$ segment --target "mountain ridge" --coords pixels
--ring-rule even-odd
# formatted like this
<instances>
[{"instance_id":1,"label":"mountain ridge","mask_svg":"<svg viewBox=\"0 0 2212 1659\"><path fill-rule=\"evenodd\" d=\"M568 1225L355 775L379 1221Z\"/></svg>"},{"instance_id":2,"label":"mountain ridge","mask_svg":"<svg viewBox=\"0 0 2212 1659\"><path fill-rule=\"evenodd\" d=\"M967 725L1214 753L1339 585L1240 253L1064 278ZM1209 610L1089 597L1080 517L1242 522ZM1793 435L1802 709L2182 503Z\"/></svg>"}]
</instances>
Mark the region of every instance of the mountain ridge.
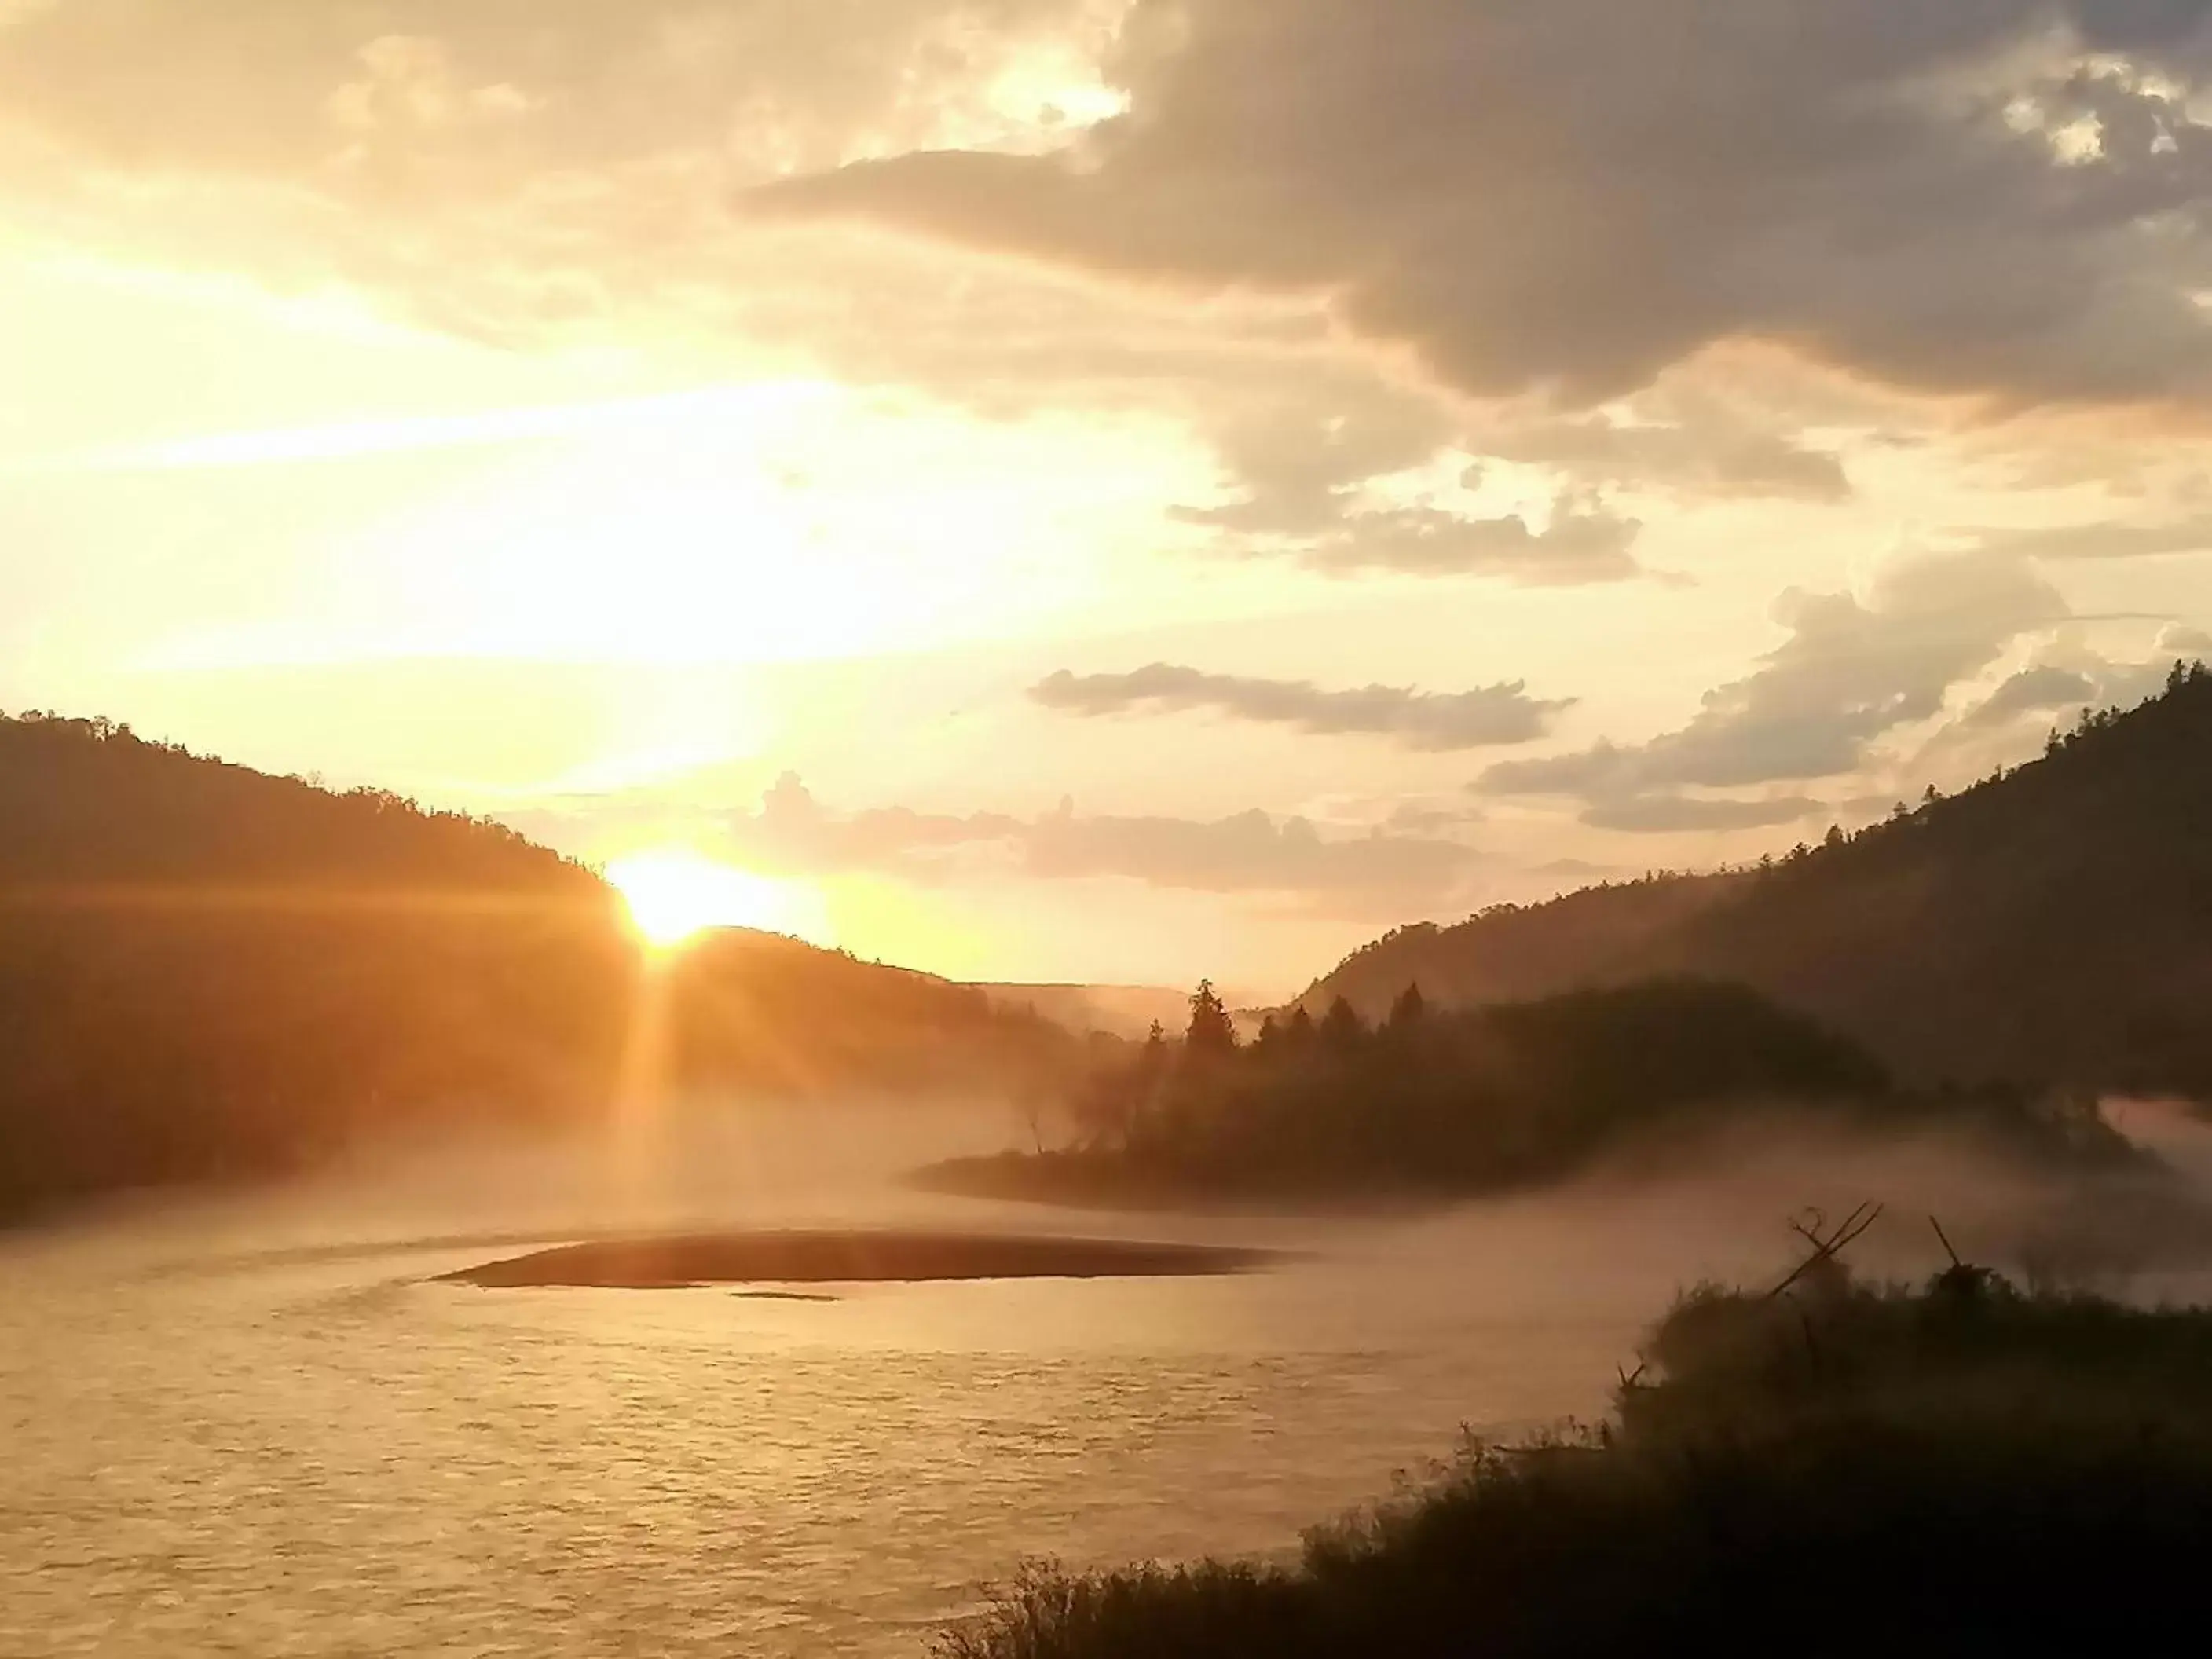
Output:
<instances>
[{"instance_id":1,"label":"mountain ridge","mask_svg":"<svg viewBox=\"0 0 2212 1659\"><path fill-rule=\"evenodd\" d=\"M2212 989L2212 676L2201 664L2178 665L2165 692L2130 711L2088 714L2038 759L1861 831L1755 867L1586 888L1537 906L1498 907L1449 928L1428 924L1399 930L1355 953L1296 1000L1316 1016L1340 996L1373 1018L1413 983L1443 1004L1513 1001L1662 975L1732 979L1836 1025L1909 1078L2105 1089L2212 1093L2212 1030L2203 1018Z\"/></svg>"}]
</instances>

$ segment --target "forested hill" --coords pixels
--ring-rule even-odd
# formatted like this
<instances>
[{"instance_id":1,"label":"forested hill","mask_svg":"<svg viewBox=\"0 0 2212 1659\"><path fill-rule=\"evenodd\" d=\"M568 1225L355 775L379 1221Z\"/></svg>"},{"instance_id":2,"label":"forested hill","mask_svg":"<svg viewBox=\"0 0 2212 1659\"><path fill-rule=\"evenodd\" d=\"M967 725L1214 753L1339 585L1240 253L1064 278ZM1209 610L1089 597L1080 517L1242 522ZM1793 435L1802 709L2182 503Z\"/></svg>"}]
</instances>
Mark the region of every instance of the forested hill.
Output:
<instances>
[{"instance_id":1,"label":"forested hill","mask_svg":"<svg viewBox=\"0 0 2212 1659\"><path fill-rule=\"evenodd\" d=\"M172 886L322 894L392 890L563 896L586 905L609 906L614 898L592 873L500 825L458 814L426 811L397 795L368 788L336 794L295 778L276 777L141 738L106 720L0 716L0 891L17 899L90 900L104 890Z\"/></svg>"},{"instance_id":2,"label":"forested hill","mask_svg":"<svg viewBox=\"0 0 2212 1659\"><path fill-rule=\"evenodd\" d=\"M1680 973L1740 981L1852 1035L1910 1077L2212 1092L2212 678L2201 665L2176 673L2166 694L2129 713L2089 715L2040 760L1852 836L1755 869L1589 889L1540 906L1492 910L1457 927L1408 928L1357 953L1299 1000L1317 1017L1340 994L1372 1018L1415 982L1433 1002L1517 1001L1569 989Z\"/></svg>"},{"instance_id":3,"label":"forested hill","mask_svg":"<svg viewBox=\"0 0 2212 1659\"><path fill-rule=\"evenodd\" d=\"M642 956L618 896L594 874L500 827L368 791L340 795L145 742L104 722L0 718L0 1217L113 1188L252 1175L295 1166L392 1128L490 1115L526 1122L591 1120L627 1090L653 1086L675 1093L1036 1090L1054 1085L1078 1058L1078 1040L1040 1018L996 1008L983 993L765 935L721 933L659 964Z\"/></svg>"}]
</instances>

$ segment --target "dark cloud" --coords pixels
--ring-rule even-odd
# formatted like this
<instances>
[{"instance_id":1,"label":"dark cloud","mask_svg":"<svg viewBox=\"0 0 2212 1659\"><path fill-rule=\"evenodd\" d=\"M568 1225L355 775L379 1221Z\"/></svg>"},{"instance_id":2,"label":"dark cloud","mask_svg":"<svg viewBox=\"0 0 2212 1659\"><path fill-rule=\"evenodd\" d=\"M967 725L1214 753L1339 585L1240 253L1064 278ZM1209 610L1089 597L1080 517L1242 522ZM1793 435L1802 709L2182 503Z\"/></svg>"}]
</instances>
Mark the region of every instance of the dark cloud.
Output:
<instances>
[{"instance_id":1,"label":"dark cloud","mask_svg":"<svg viewBox=\"0 0 2212 1659\"><path fill-rule=\"evenodd\" d=\"M734 815L726 825L737 849L763 867L816 873L855 869L882 870L921 878L980 863L1042 878L1124 878L1160 887L1225 894L1282 894L1347 908L1425 902L1450 890L1463 878L1476 855L1462 843L1433 837L1379 832L1363 836L1330 839L1303 817L1275 818L1256 811L1218 820L1079 815L1070 802L1042 817L931 815L896 807L840 814L820 805L795 775L787 775L766 795L758 811Z\"/></svg>"},{"instance_id":2,"label":"dark cloud","mask_svg":"<svg viewBox=\"0 0 2212 1659\"><path fill-rule=\"evenodd\" d=\"M1904 386L2021 401L2194 398L2204 392L2212 341L2193 296L2208 285L2212 131L2190 113L2207 64L2210 0L1393 0L1384 21L1372 0L1137 0L1110 70L1131 99L1128 115L1048 155L919 153L782 183L746 198L755 214L859 216L1122 278L1212 292L1270 290L1311 297L1367 339L1409 348L1444 383L1481 395L1548 390L1585 402L1627 392L1717 341L1764 339Z\"/></svg>"},{"instance_id":3,"label":"dark cloud","mask_svg":"<svg viewBox=\"0 0 2212 1659\"><path fill-rule=\"evenodd\" d=\"M2022 671L2005 681L1991 696L1961 719L1960 725L1970 727L1999 726L2028 714L2080 706L2095 700L2098 686L2084 674L2051 664Z\"/></svg>"},{"instance_id":4,"label":"dark cloud","mask_svg":"<svg viewBox=\"0 0 2212 1659\"><path fill-rule=\"evenodd\" d=\"M1062 670L1031 688L1030 697L1049 709L1094 718L1143 712L1211 711L1255 723L1285 725L1314 734L1388 736L1418 751L1443 752L1523 743L1542 737L1570 703L1531 698L1523 682L1507 683L1460 694L1431 693L1376 684L1354 690L1328 691L1309 683L1213 674L1158 662L1130 673L1079 676Z\"/></svg>"},{"instance_id":5,"label":"dark cloud","mask_svg":"<svg viewBox=\"0 0 2212 1659\"><path fill-rule=\"evenodd\" d=\"M1892 568L1864 601L1850 594L1787 593L1776 611L1790 635L1748 678L1709 693L1699 713L1683 728L1636 746L1607 744L1553 757L1500 763L1487 770L1480 787L1493 794L1571 796L1618 820L1637 803L1670 801L1686 789L1733 789L1843 776L1863 768L1875 739L1941 713L1951 689L1989 668L2019 635L2058 624L2069 616L2062 598L2024 561L1988 554L1924 556Z\"/></svg>"},{"instance_id":6,"label":"dark cloud","mask_svg":"<svg viewBox=\"0 0 2212 1659\"><path fill-rule=\"evenodd\" d=\"M1988 696L1935 733L1913 764L1963 778L1970 764L1977 775L1992 763L2014 761L2021 723L2048 724L2055 715L2085 708L2130 708L2163 691L2176 661L2203 656L2212 637L2185 625L2171 624L2160 630L2146 659L2112 658L2086 645L2079 628L2063 630L2032 662L2002 681Z\"/></svg>"}]
</instances>

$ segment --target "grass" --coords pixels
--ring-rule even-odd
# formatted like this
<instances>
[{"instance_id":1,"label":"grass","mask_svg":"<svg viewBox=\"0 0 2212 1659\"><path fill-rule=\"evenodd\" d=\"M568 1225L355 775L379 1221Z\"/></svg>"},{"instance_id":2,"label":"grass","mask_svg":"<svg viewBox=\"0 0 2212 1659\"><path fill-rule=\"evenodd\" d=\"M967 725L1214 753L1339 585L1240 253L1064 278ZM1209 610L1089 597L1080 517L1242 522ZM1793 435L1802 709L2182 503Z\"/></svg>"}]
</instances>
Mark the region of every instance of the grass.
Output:
<instances>
[{"instance_id":1,"label":"grass","mask_svg":"<svg viewBox=\"0 0 2212 1659\"><path fill-rule=\"evenodd\" d=\"M1775 1297L1706 1288L1687 1296L1650 1335L1646 1370L1622 1387L1614 1419L1600 1428L1515 1448L1476 1444L1430 1490L1312 1534L1295 1566L1213 1563L1089 1574L1028 1568L983 1615L945 1634L939 1659L1346 1659L1352 1656L1591 1656L1774 1649L1816 1656L1899 1651L2150 1648L2163 1620L2197 1620L2194 1591L2212 1535L2212 1313L2142 1310L2087 1297L2027 1294L1968 1268L1911 1290L1855 1285L1837 1273Z\"/></svg>"}]
</instances>

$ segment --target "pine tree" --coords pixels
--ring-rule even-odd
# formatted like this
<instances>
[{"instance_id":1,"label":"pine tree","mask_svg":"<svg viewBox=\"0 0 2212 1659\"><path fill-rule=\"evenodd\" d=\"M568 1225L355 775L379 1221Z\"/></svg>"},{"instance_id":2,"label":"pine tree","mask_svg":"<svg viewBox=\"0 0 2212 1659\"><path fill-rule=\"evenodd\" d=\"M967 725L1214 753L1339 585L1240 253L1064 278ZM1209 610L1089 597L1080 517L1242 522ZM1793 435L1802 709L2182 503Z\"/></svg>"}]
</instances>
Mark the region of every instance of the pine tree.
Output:
<instances>
[{"instance_id":1,"label":"pine tree","mask_svg":"<svg viewBox=\"0 0 2212 1659\"><path fill-rule=\"evenodd\" d=\"M1420 1023L1426 1012L1425 1000L1417 982L1409 985L1395 1001L1389 1018L1389 1024L1391 1030L1401 1030L1410 1029Z\"/></svg>"},{"instance_id":2,"label":"pine tree","mask_svg":"<svg viewBox=\"0 0 2212 1659\"><path fill-rule=\"evenodd\" d=\"M1191 1018L1186 1038L1186 1048L1192 1056L1214 1057L1233 1053L1239 1044L1232 1020L1210 980L1204 980L1190 999Z\"/></svg>"},{"instance_id":3,"label":"pine tree","mask_svg":"<svg viewBox=\"0 0 2212 1659\"><path fill-rule=\"evenodd\" d=\"M1331 1006L1321 1024L1320 1036L1326 1045L1341 1050L1355 1046L1366 1034L1366 1029L1356 1010L1346 998L1339 996Z\"/></svg>"}]
</instances>

